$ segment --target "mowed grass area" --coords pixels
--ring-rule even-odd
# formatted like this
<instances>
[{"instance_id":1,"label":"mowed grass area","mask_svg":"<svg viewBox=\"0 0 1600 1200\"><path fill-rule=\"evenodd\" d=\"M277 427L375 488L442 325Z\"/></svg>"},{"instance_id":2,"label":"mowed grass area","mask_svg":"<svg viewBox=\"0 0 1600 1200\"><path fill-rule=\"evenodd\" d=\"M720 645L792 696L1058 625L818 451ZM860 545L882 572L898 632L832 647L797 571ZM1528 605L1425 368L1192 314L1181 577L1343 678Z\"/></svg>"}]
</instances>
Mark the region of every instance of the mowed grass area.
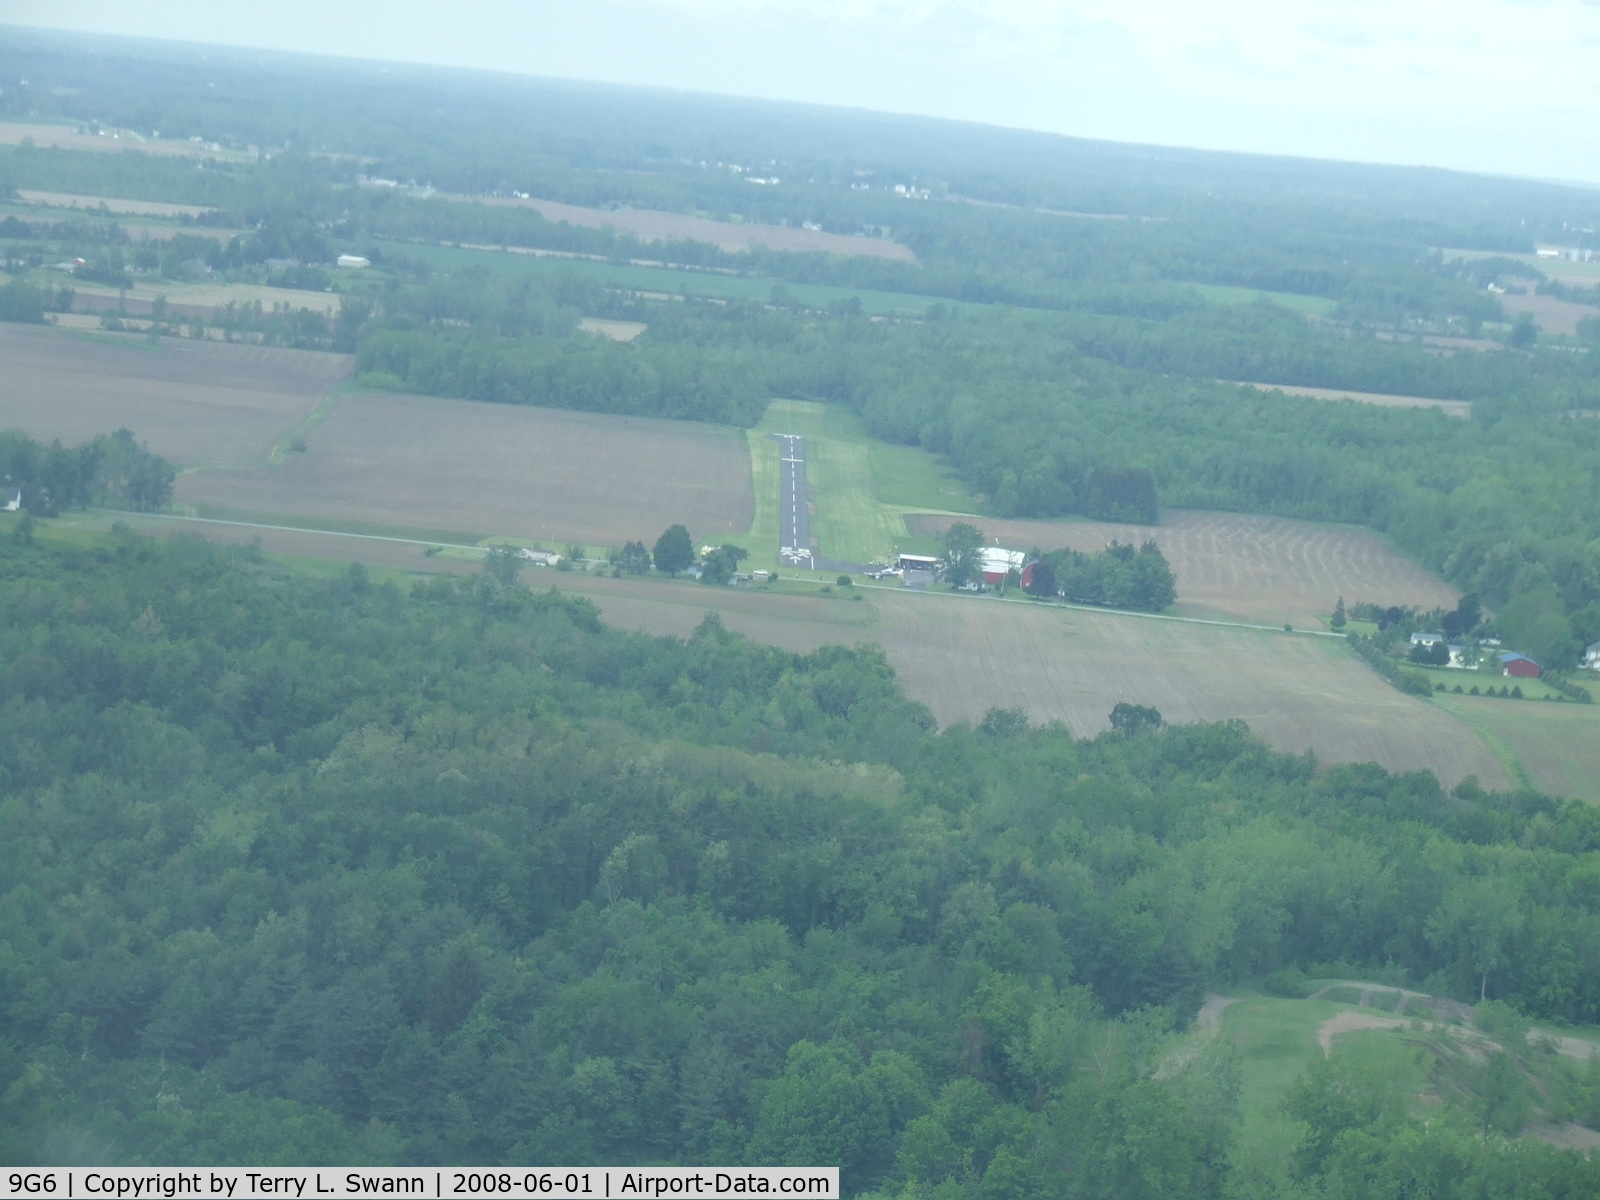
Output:
<instances>
[{"instance_id":1,"label":"mowed grass area","mask_svg":"<svg viewBox=\"0 0 1600 1200\"><path fill-rule=\"evenodd\" d=\"M124 427L182 468L246 465L265 461L284 432L309 416L353 368L351 356L233 344L163 340L154 344L122 335L93 335L49 327L2 323L0 329L0 428L14 428L41 440L75 443Z\"/></svg>"},{"instance_id":2,"label":"mowed grass area","mask_svg":"<svg viewBox=\"0 0 1600 1200\"><path fill-rule=\"evenodd\" d=\"M761 423L749 432L753 480L762 478L756 496L758 535L752 525L752 555L775 555L777 534L777 446L772 434L799 434L806 438L807 480L813 494L812 535L818 539L820 557L837 561L863 563L889 560L924 543L907 529L903 514L919 507L917 500L955 499L959 504L966 496L946 496L950 475L935 456L915 448L888 445L869 437L860 418L846 409L808 401L776 400L770 403Z\"/></svg>"},{"instance_id":3,"label":"mowed grass area","mask_svg":"<svg viewBox=\"0 0 1600 1200\"><path fill-rule=\"evenodd\" d=\"M1318 1025L1351 1006L1320 1000L1291 1000L1248 994L1221 1011L1219 1032L1237 1048L1240 1077L1240 1098L1243 1121L1241 1135L1247 1146L1260 1150L1293 1142L1292 1123L1281 1107L1293 1084L1322 1053L1316 1037Z\"/></svg>"},{"instance_id":4,"label":"mowed grass area","mask_svg":"<svg viewBox=\"0 0 1600 1200\"><path fill-rule=\"evenodd\" d=\"M1514 777L1519 771L1529 785L1543 792L1600 803L1600 705L1508 700L1435 693L1434 703L1480 735L1501 757ZM1591 691L1600 691L1600 679L1591 686ZM1501 679L1500 683L1527 682Z\"/></svg>"},{"instance_id":5,"label":"mowed grass area","mask_svg":"<svg viewBox=\"0 0 1600 1200\"><path fill-rule=\"evenodd\" d=\"M1278 998L1249 994L1229 1005L1220 1015L1220 1032L1237 1049L1240 1075L1241 1136L1245 1150L1266 1155L1296 1141L1294 1125L1282 1108L1291 1088L1323 1053L1317 1036L1320 1025L1342 1014L1382 1019L1387 1015L1381 1010L1325 1000ZM1427 1085L1427 1066L1402 1029L1365 1029L1337 1034L1333 1043L1339 1052L1382 1056L1385 1064L1415 1092Z\"/></svg>"},{"instance_id":6,"label":"mowed grass area","mask_svg":"<svg viewBox=\"0 0 1600 1200\"><path fill-rule=\"evenodd\" d=\"M377 392L349 391L337 397L322 420L304 434L306 451L287 453L279 463L186 475L179 482L175 500L197 514L304 526L316 520L353 532L424 529L461 532L468 541L494 534L556 545L574 542L593 547L619 546L635 538L651 544L666 526L682 522L699 543L723 541L748 530L752 520L751 461L742 430L714 425Z\"/></svg>"}]
</instances>

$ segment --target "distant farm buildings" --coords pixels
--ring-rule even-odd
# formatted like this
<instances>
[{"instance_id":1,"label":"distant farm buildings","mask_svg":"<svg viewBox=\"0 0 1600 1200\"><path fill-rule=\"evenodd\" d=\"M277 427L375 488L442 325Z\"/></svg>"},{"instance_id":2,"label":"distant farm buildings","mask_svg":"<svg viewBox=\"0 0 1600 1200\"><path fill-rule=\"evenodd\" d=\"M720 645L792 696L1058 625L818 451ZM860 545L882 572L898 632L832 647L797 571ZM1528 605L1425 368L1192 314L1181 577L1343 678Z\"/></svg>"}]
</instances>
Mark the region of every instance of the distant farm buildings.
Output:
<instances>
[{"instance_id":1,"label":"distant farm buildings","mask_svg":"<svg viewBox=\"0 0 1600 1200\"><path fill-rule=\"evenodd\" d=\"M984 547L979 552L981 558L982 582L986 585L1004 584L1011 570L1021 573L1027 563L1026 555L1021 551L1015 551L997 547Z\"/></svg>"},{"instance_id":2,"label":"distant farm buildings","mask_svg":"<svg viewBox=\"0 0 1600 1200\"><path fill-rule=\"evenodd\" d=\"M336 266L341 269L360 269L370 267L370 260L363 256L348 254L340 254L336 261Z\"/></svg>"}]
</instances>

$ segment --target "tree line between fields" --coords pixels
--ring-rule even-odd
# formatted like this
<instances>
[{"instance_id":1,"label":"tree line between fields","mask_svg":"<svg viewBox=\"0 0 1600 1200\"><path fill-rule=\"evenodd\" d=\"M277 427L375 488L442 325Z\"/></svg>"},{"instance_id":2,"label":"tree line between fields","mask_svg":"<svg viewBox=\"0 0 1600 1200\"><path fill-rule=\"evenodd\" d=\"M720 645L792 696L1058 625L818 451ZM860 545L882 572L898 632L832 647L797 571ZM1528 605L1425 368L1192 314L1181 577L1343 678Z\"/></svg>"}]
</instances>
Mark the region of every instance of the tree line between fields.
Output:
<instances>
[{"instance_id":1,"label":"tree line between fields","mask_svg":"<svg viewBox=\"0 0 1600 1200\"><path fill-rule=\"evenodd\" d=\"M1110 733L1085 741L1007 710L939 732L872 647L797 655L729 635L712 617L684 641L607 629L590 604L485 573L396 587L355 566L334 580L288 577L197 539L146 540L118 530L98 549L0 540L0 978L0 1152L10 1161L204 1161L841 1163L848 1193L912 1197L1268 1196L1417 1181L1445 1169L1472 1195L1592 1195L1600 1166L1535 1142L1507 1141L1470 1102L1426 1108L1384 1068L1340 1050L1292 1090L1293 1146L1240 1142L1238 1072L1224 1038L1179 1046L1205 988L1285 970L1401 978L1466 999L1488 994L1544 1019L1600 1020L1600 817L1592 806L1341 765L1273 753L1237 722L1168 728L1153 709L1119 704ZM1536 1100L1555 1119L1600 1120L1600 1074L1573 1066Z\"/></svg>"}]
</instances>

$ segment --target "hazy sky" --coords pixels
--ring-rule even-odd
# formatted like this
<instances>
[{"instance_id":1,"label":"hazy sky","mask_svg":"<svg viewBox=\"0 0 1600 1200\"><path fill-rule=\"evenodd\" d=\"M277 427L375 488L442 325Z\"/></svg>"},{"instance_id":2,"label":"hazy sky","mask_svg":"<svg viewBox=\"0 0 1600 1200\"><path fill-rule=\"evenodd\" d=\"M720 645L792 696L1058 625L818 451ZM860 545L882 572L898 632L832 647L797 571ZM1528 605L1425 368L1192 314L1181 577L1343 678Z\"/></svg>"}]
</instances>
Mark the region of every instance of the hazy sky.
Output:
<instances>
[{"instance_id":1,"label":"hazy sky","mask_svg":"<svg viewBox=\"0 0 1600 1200\"><path fill-rule=\"evenodd\" d=\"M688 89L950 117L1118 140L1429 165L1600 183L1600 0L948 0L425 0L221 0L0 0L0 21Z\"/></svg>"}]
</instances>

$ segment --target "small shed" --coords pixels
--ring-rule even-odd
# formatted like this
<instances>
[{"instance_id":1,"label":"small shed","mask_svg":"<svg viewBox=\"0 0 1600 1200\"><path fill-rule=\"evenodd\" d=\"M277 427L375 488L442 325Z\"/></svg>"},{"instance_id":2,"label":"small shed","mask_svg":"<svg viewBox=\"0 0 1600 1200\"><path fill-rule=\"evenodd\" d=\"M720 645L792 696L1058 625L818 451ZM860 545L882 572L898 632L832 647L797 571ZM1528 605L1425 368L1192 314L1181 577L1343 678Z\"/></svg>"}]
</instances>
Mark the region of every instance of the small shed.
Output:
<instances>
[{"instance_id":1,"label":"small shed","mask_svg":"<svg viewBox=\"0 0 1600 1200\"><path fill-rule=\"evenodd\" d=\"M1510 652L1499 655L1503 675L1526 678L1537 678L1541 672L1541 666L1534 660L1517 652Z\"/></svg>"}]
</instances>

